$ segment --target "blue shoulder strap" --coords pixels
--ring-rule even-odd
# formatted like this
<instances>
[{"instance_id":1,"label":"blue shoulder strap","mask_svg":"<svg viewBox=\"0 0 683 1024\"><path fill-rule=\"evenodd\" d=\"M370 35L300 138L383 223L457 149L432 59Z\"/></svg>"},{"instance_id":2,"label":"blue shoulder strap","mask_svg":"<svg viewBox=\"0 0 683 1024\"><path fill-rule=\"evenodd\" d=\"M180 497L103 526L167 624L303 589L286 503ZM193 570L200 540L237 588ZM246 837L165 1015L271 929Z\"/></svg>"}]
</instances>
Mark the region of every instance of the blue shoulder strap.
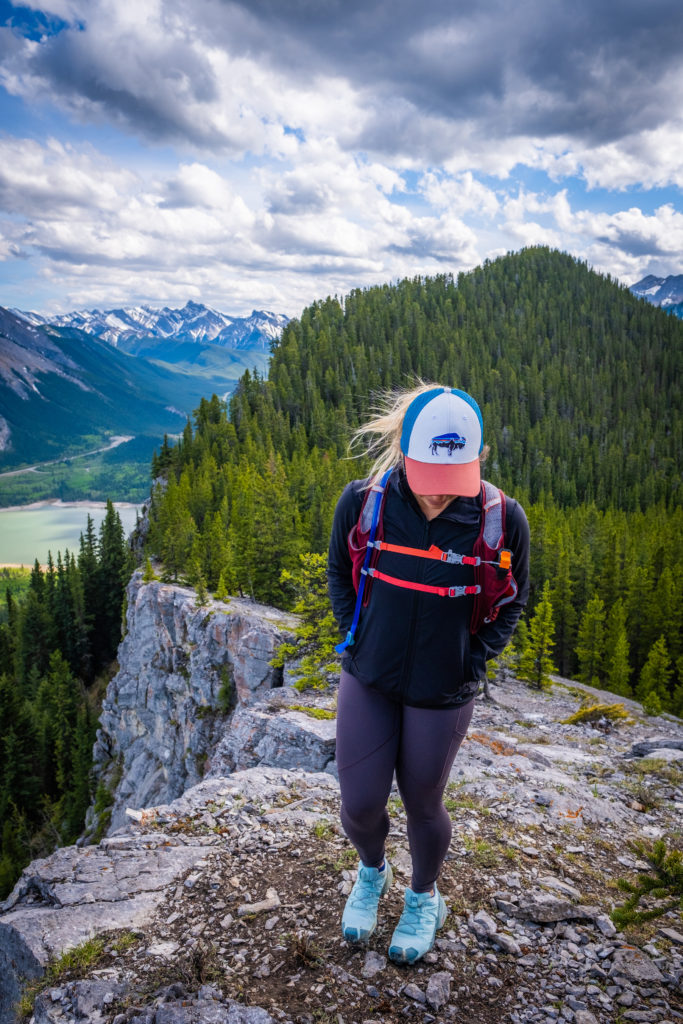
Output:
<instances>
[{"instance_id":1,"label":"blue shoulder strap","mask_svg":"<svg viewBox=\"0 0 683 1024\"><path fill-rule=\"evenodd\" d=\"M374 506L372 512L372 518L364 562L361 572L353 620L350 628L344 640L334 648L340 654L348 647L353 645L356 631L360 617L367 571L371 556L373 543L375 538L382 502L386 485L393 470L393 466L384 474L379 483L373 486L370 500L374 501Z\"/></svg>"}]
</instances>

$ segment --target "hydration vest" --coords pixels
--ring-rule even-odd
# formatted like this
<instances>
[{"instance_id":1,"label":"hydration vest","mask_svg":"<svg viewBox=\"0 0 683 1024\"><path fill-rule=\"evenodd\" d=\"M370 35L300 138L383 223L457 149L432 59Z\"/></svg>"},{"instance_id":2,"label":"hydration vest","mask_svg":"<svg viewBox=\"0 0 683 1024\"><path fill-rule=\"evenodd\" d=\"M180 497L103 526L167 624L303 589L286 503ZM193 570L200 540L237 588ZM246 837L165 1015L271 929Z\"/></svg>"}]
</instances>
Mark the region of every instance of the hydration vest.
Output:
<instances>
[{"instance_id":1,"label":"hydration vest","mask_svg":"<svg viewBox=\"0 0 683 1024\"><path fill-rule=\"evenodd\" d=\"M352 564L352 578L357 597L353 621L344 641L335 648L340 653L353 643L362 608L368 605L373 580L378 579L388 584L444 597L475 596L469 632L475 633L485 624L495 620L501 607L515 599L518 589L512 573L512 552L505 547L505 516L506 502L504 493L491 483L482 479L480 494L482 511L480 531L470 556L442 550L433 544L429 549L410 548L386 543L383 538L382 517L388 481L394 469L390 469L366 491L358 521L349 532L348 546ZM428 585L382 573L376 566L382 550L409 556L431 559L459 565L471 565L474 569L475 585L450 587Z\"/></svg>"}]
</instances>

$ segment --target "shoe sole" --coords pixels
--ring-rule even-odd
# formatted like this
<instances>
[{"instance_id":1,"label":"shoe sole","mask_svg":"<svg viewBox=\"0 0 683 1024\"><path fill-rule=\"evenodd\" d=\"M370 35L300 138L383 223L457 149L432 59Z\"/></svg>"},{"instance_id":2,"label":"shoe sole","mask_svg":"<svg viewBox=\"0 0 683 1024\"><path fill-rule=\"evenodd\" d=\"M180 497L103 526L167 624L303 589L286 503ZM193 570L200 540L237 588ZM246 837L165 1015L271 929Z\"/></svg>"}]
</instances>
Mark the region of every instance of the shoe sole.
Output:
<instances>
[{"instance_id":1,"label":"shoe sole","mask_svg":"<svg viewBox=\"0 0 683 1024\"><path fill-rule=\"evenodd\" d=\"M429 947L425 950L421 952L412 947L408 947L390 946L388 953L389 957L394 963L401 964L413 964L431 950L435 941L437 931L442 927L449 912L442 897L436 926Z\"/></svg>"},{"instance_id":2,"label":"shoe sole","mask_svg":"<svg viewBox=\"0 0 683 1024\"><path fill-rule=\"evenodd\" d=\"M345 928L342 920L342 937L347 941L353 944L359 945L368 943L377 926L377 919L371 928L367 931L351 926ZM381 892L380 897L386 894L392 883L393 879L393 873L391 865L387 864L387 877Z\"/></svg>"}]
</instances>

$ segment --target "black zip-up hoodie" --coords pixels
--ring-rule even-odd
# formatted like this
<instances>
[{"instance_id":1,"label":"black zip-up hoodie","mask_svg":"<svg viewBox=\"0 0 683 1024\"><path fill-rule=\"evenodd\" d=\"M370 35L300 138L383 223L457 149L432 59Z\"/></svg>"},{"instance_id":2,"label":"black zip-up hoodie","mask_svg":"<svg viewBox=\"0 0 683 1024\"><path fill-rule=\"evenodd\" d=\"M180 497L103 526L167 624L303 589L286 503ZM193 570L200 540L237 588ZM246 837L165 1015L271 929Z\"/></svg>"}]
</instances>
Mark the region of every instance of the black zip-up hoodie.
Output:
<instances>
[{"instance_id":1,"label":"black zip-up hoodie","mask_svg":"<svg viewBox=\"0 0 683 1024\"><path fill-rule=\"evenodd\" d=\"M505 544L512 552L512 571L518 586L517 598L500 609L497 619L472 635L469 630L474 597L447 598L403 588L374 579L368 605L362 610L354 644L344 651L342 667L369 686L406 705L429 708L456 707L471 699L484 675L486 661L500 653L510 638L528 598L529 527L524 511L516 501L506 496ZM409 487L402 468L394 470L389 480L383 514L384 539L391 544L427 549L431 544L470 556L481 527L481 498L457 497L435 520L427 520ZM347 536L359 517L367 481L352 481L343 491L335 511L328 560L328 583L333 612L344 637L352 622L356 601ZM474 568L381 551L378 564L381 571L399 578L439 586L473 585Z\"/></svg>"}]
</instances>

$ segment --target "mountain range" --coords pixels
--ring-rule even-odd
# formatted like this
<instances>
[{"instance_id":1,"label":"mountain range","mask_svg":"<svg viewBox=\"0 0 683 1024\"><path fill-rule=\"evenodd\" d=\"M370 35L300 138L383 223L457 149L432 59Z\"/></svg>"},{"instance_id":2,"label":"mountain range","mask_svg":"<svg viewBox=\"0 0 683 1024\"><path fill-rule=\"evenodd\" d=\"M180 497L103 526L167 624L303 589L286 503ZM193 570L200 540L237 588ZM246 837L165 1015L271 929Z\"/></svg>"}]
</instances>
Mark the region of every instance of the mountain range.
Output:
<instances>
[{"instance_id":1,"label":"mountain range","mask_svg":"<svg viewBox=\"0 0 683 1024\"><path fill-rule=\"evenodd\" d=\"M146 349L150 348L150 341L163 342L189 342L202 345L212 344L234 349L258 349L269 352L271 342L279 337L289 318L281 314L256 310L248 317L234 317L199 303L189 301L180 309L165 307L158 309L146 305L103 310L76 311L53 317L17 310L11 311L34 326L81 330L125 351L139 352L141 341L146 341Z\"/></svg>"},{"instance_id":2,"label":"mountain range","mask_svg":"<svg viewBox=\"0 0 683 1024\"><path fill-rule=\"evenodd\" d=\"M659 306L683 319L683 274L670 275L665 278L658 277L653 275L648 275L636 283L630 286L630 291L637 296L645 299L654 305Z\"/></svg>"},{"instance_id":3,"label":"mountain range","mask_svg":"<svg viewBox=\"0 0 683 1024\"><path fill-rule=\"evenodd\" d=\"M69 314L49 323L43 317L0 308L0 467L9 468L92 450L112 435L161 435L180 432L202 397L215 393L227 398L246 369L266 370L272 338L277 337L287 317L255 312L250 318L232 318L190 302L181 310L135 309Z\"/></svg>"}]
</instances>

